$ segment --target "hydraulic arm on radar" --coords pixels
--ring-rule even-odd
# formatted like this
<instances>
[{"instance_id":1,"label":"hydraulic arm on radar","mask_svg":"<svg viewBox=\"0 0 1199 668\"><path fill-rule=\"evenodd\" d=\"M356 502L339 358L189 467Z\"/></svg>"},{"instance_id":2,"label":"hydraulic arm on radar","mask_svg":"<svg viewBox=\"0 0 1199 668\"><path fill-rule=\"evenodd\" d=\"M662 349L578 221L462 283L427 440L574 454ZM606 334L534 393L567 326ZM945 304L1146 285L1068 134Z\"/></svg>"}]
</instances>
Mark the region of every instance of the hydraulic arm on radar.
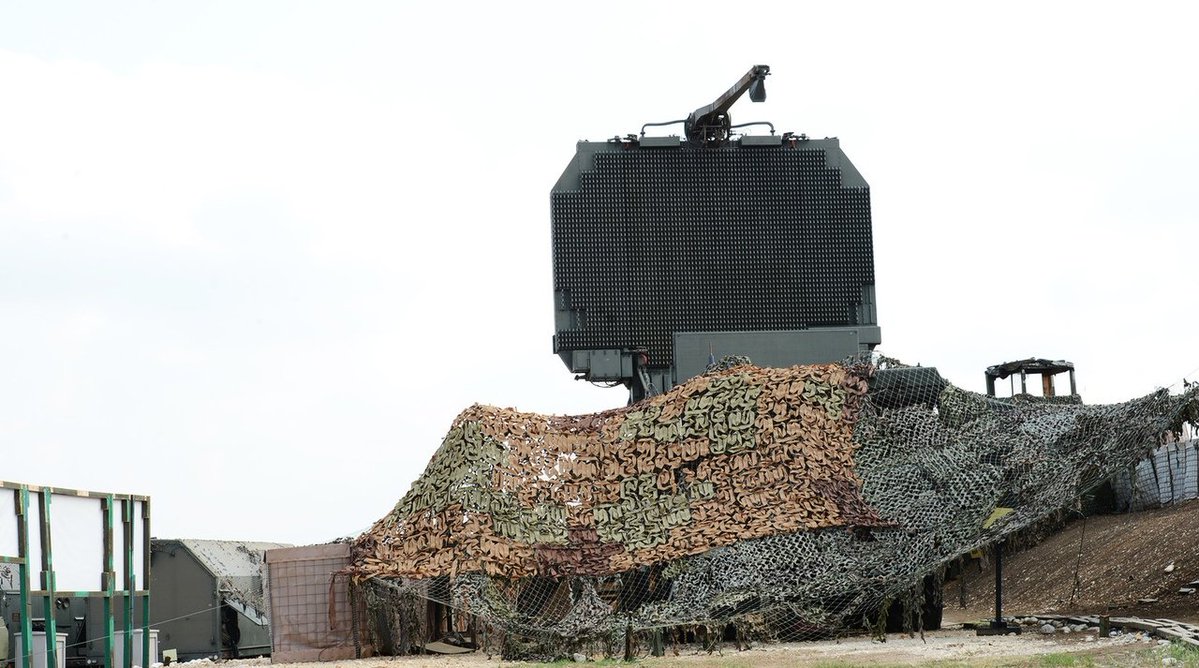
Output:
<instances>
[{"instance_id":1,"label":"hydraulic arm on radar","mask_svg":"<svg viewBox=\"0 0 1199 668\"><path fill-rule=\"evenodd\" d=\"M769 65L755 65L735 84L711 104L698 108L689 115L685 122L685 132L687 141L709 147L720 146L728 139L732 125L728 110L748 90L752 102L762 102L766 100L765 78L770 72Z\"/></svg>"}]
</instances>

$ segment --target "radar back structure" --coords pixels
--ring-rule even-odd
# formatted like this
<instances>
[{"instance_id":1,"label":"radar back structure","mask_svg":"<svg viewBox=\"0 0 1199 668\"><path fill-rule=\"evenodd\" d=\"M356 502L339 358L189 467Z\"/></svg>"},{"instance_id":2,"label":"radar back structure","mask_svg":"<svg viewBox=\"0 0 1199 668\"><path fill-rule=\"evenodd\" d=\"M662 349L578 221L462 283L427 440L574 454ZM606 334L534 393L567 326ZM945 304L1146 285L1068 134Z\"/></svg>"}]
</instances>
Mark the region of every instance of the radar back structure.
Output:
<instances>
[{"instance_id":1,"label":"radar back structure","mask_svg":"<svg viewBox=\"0 0 1199 668\"><path fill-rule=\"evenodd\" d=\"M869 186L834 139L813 139L791 133L732 136L728 108L746 90L752 99L765 99L762 81L770 69L759 64L713 104L697 109L684 122L685 136L625 136L602 142L579 141L575 154L551 192L555 333L552 347L573 374L596 383L621 383L631 388L630 402L665 391L701 373L717 358L739 354L764 367L837 361L872 349L882 340L877 321Z\"/></svg>"},{"instance_id":2,"label":"radar back structure","mask_svg":"<svg viewBox=\"0 0 1199 668\"><path fill-rule=\"evenodd\" d=\"M1027 385L1027 375L1032 374L1041 375L1041 398L1052 399L1057 397L1055 379L1058 374L1068 373L1070 392L1063 400L1078 397L1074 365L1068 361L1037 358L1030 358L989 366L985 372L987 396L996 397L996 381L1019 376L1020 382L1020 395L1029 396Z\"/></svg>"}]
</instances>

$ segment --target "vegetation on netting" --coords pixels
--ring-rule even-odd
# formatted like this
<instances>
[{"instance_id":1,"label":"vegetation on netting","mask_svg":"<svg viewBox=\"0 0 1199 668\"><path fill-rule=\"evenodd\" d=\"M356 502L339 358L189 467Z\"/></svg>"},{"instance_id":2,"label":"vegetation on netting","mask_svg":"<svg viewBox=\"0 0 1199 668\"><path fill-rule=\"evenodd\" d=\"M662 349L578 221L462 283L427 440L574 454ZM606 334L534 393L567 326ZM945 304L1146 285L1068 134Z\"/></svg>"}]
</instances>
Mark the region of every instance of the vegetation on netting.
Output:
<instances>
[{"instance_id":1,"label":"vegetation on netting","mask_svg":"<svg viewBox=\"0 0 1199 668\"><path fill-rule=\"evenodd\" d=\"M458 416L427 469L390 513L354 542L353 575L364 585L377 622L406 637L429 633L427 615L413 601L440 602L457 621L446 629L474 625L510 658L555 659L583 647L610 655L627 654L634 643L701 642L827 637L854 628L884 628L888 610L908 628L919 629L928 611L939 605L939 577L946 563L1074 505L1081 493L1133 464L1168 432L1199 416L1199 389L1172 396L1164 391L1118 405L1089 406L1074 402L1000 401L949 386L938 393L917 393L879 406L868 391L875 366L859 363L770 369L730 364L628 408L577 417L547 416L476 405ZM984 529L984 522L1000 507L1012 510Z\"/></svg>"}]
</instances>

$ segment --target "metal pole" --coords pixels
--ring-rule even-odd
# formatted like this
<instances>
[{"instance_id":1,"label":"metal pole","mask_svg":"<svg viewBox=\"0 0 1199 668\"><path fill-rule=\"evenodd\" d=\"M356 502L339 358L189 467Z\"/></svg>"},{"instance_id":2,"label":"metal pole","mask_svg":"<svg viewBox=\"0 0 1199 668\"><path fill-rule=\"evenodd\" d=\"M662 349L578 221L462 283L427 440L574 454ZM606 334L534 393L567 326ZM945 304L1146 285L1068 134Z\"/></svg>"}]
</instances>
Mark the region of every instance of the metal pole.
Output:
<instances>
[{"instance_id":1,"label":"metal pole","mask_svg":"<svg viewBox=\"0 0 1199 668\"><path fill-rule=\"evenodd\" d=\"M114 537L115 499L113 495L109 495L102 500L103 524L104 559L104 573L102 585L104 593L103 603L104 653L106 666L114 666L115 648L114 642L115 626L113 604L115 593Z\"/></svg>"},{"instance_id":2,"label":"metal pole","mask_svg":"<svg viewBox=\"0 0 1199 668\"><path fill-rule=\"evenodd\" d=\"M41 553L42 567L41 581L43 592L43 606L45 618L44 622L46 636L47 666L57 666L57 634L54 603L56 586L53 567L50 517L51 489L43 487L39 489L39 494L41 514L40 523L42 555Z\"/></svg>"},{"instance_id":3,"label":"metal pole","mask_svg":"<svg viewBox=\"0 0 1199 668\"><path fill-rule=\"evenodd\" d=\"M1005 635L1009 633L1021 634L1021 627L1017 625L1009 626L1004 620L1002 608L1002 602L1003 592L1002 588L1003 568L1003 543L1002 539L994 546L995 590L995 618L988 624L977 626L977 635Z\"/></svg>"},{"instance_id":4,"label":"metal pole","mask_svg":"<svg viewBox=\"0 0 1199 668\"><path fill-rule=\"evenodd\" d=\"M1002 582L1003 560L1003 546L1002 541L996 544L995 557L995 617L994 624L996 628L1001 628L1005 626L1002 614Z\"/></svg>"},{"instance_id":5,"label":"metal pole","mask_svg":"<svg viewBox=\"0 0 1199 668\"><path fill-rule=\"evenodd\" d=\"M133 502L129 499L121 499L122 513L123 534L122 549L125 567L124 582L124 609L123 668L130 668L134 665L133 648L132 644L134 603L133 598L136 588L133 558L133 526L132 511Z\"/></svg>"},{"instance_id":6,"label":"metal pole","mask_svg":"<svg viewBox=\"0 0 1199 668\"><path fill-rule=\"evenodd\" d=\"M23 658L22 665L28 668L32 667L32 623L30 611L30 571L31 565L29 555L29 521L28 513L30 504L29 488L23 485L15 492L16 496L18 541L18 552L21 559L19 575L20 583L20 606L22 649Z\"/></svg>"},{"instance_id":7,"label":"metal pole","mask_svg":"<svg viewBox=\"0 0 1199 668\"><path fill-rule=\"evenodd\" d=\"M141 585L143 591L142 602L142 650L143 666L151 666L159 660L157 656L151 656L150 619L150 591L151 557L150 541L151 535L150 520L150 502L148 498L141 502L142 514L142 545L143 581Z\"/></svg>"}]
</instances>

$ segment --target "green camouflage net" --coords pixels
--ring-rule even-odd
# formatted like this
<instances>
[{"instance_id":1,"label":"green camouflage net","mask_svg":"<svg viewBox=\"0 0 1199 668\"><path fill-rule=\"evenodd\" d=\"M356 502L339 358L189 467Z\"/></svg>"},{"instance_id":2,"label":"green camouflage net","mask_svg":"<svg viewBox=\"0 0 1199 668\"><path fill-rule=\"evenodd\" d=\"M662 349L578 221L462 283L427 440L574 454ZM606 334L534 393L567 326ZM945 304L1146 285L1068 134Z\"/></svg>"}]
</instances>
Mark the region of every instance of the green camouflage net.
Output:
<instances>
[{"instance_id":1,"label":"green camouflage net","mask_svg":"<svg viewBox=\"0 0 1199 668\"><path fill-rule=\"evenodd\" d=\"M545 416L475 405L459 416L426 470L394 509L354 542L353 574L388 634L402 628L405 639L458 630L497 639L509 658L555 658L587 644L608 654L623 652L647 630L668 629L672 637L707 642L720 637L800 639L881 623L893 601L903 600L909 613L934 604L936 576L946 563L1076 505L1081 493L1130 468L1168 434L1199 418L1199 388L1171 396L1166 390L1121 404L1101 406L1020 398L998 400L948 386L938 392L920 384L898 399L893 386L883 402L870 387L877 368L868 363L766 369L744 364L714 365L710 373L628 408L580 417ZM412 601L432 601L449 607L438 629ZM999 507L1012 510L984 530L984 523Z\"/></svg>"}]
</instances>

